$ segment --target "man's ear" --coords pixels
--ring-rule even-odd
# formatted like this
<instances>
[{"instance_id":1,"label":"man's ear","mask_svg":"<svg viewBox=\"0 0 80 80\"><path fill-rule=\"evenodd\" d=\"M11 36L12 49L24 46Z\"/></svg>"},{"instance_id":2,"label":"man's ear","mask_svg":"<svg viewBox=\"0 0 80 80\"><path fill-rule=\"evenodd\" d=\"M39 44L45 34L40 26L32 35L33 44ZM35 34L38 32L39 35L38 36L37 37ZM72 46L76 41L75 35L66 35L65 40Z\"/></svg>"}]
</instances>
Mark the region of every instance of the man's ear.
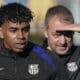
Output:
<instances>
[{"instance_id":1,"label":"man's ear","mask_svg":"<svg viewBox=\"0 0 80 80\"><path fill-rule=\"evenodd\" d=\"M46 29L44 32L44 35L47 39L48 37L48 33Z\"/></svg>"},{"instance_id":2,"label":"man's ear","mask_svg":"<svg viewBox=\"0 0 80 80\"><path fill-rule=\"evenodd\" d=\"M4 38L3 35L2 27L0 27L0 38L4 39L2 38Z\"/></svg>"}]
</instances>

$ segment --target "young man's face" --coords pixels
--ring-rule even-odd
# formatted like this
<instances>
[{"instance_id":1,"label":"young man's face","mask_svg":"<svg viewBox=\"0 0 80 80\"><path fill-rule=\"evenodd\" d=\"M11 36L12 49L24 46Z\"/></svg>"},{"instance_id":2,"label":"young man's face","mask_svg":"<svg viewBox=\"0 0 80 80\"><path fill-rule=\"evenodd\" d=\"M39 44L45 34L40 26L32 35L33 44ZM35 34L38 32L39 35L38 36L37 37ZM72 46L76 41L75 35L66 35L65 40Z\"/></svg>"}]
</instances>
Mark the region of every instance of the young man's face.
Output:
<instances>
[{"instance_id":1,"label":"young man's face","mask_svg":"<svg viewBox=\"0 0 80 80\"><path fill-rule=\"evenodd\" d=\"M23 23L14 23L10 21L8 21L4 23L1 28L3 39L4 37L4 43L6 47L7 48L8 48L14 51L15 52L22 52L24 50L25 46L26 42L27 44L28 39L30 26L29 23L21 22Z\"/></svg>"},{"instance_id":2,"label":"young man's face","mask_svg":"<svg viewBox=\"0 0 80 80\"><path fill-rule=\"evenodd\" d=\"M61 17L57 16L53 16L49 19L48 24L48 28L47 28L45 33L45 37L47 37L48 41L48 46L54 51L61 55L67 54L66 53L70 48L72 44L72 36L70 31L70 35L69 32L61 31L56 31L56 29L54 28L58 27L56 28L60 27L58 28L63 27L64 27L70 24L69 22L61 19Z\"/></svg>"}]
</instances>

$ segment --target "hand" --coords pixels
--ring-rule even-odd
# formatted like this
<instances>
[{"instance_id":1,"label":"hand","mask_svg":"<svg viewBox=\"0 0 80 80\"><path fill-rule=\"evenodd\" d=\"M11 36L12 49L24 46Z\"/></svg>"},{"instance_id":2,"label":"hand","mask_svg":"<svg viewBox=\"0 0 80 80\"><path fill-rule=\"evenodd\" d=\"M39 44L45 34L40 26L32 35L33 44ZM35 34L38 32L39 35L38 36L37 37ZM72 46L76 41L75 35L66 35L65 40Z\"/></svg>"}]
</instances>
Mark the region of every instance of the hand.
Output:
<instances>
[{"instance_id":1,"label":"hand","mask_svg":"<svg viewBox=\"0 0 80 80\"><path fill-rule=\"evenodd\" d=\"M57 27L55 28L57 32L58 31L71 31L80 32L80 24L72 24L62 27Z\"/></svg>"}]
</instances>

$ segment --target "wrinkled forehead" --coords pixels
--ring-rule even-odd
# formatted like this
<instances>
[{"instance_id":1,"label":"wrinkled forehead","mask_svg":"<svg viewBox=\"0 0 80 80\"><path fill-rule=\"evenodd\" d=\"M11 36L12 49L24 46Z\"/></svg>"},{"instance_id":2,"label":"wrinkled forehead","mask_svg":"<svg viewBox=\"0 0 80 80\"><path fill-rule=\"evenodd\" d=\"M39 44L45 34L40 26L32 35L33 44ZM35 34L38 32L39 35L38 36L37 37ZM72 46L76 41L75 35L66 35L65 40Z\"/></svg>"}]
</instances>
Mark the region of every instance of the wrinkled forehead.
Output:
<instances>
[{"instance_id":1,"label":"wrinkled forehead","mask_svg":"<svg viewBox=\"0 0 80 80\"><path fill-rule=\"evenodd\" d=\"M68 18L61 14L57 14L52 16L48 19L48 23L51 21L58 21L64 23L71 23L68 19Z\"/></svg>"},{"instance_id":2,"label":"wrinkled forehead","mask_svg":"<svg viewBox=\"0 0 80 80\"><path fill-rule=\"evenodd\" d=\"M52 29L56 30L54 29L58 28L62 27L60 28L64 27L68 27L66 26L71 24L71 22L67 20L61 15L54 15L56 16L52 16L48 21L48 28L54 30Z\"/></svg>"}]
</instances>

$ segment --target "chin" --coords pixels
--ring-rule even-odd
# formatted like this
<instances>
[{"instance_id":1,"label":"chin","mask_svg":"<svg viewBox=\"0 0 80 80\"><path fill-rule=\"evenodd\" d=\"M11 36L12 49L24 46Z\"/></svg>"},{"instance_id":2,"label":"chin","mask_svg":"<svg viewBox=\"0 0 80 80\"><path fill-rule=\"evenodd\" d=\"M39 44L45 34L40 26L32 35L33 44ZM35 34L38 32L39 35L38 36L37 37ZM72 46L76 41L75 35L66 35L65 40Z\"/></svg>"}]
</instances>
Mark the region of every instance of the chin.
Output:
<instances>
[{"instance_id":1,"label":"chin","mask_svg":"<svg viewBox=\"0 0 80 80\"><path fill-rule=\"evenodd\" d=\"M57 54L61 55L65 55L66 54L68 50L63 50L65 51L57 51Z\"/></svg>"},{"instance_id":2,"label":"chin","mask_svg":"<svg viewBox=\"0 0 80 80\"><path fill-rule=\"evenodd\" d=\"M18 50L14 50L14 52L19 53L23 52L23 49L16 49Z\"/></svg>"}]
</instances>

